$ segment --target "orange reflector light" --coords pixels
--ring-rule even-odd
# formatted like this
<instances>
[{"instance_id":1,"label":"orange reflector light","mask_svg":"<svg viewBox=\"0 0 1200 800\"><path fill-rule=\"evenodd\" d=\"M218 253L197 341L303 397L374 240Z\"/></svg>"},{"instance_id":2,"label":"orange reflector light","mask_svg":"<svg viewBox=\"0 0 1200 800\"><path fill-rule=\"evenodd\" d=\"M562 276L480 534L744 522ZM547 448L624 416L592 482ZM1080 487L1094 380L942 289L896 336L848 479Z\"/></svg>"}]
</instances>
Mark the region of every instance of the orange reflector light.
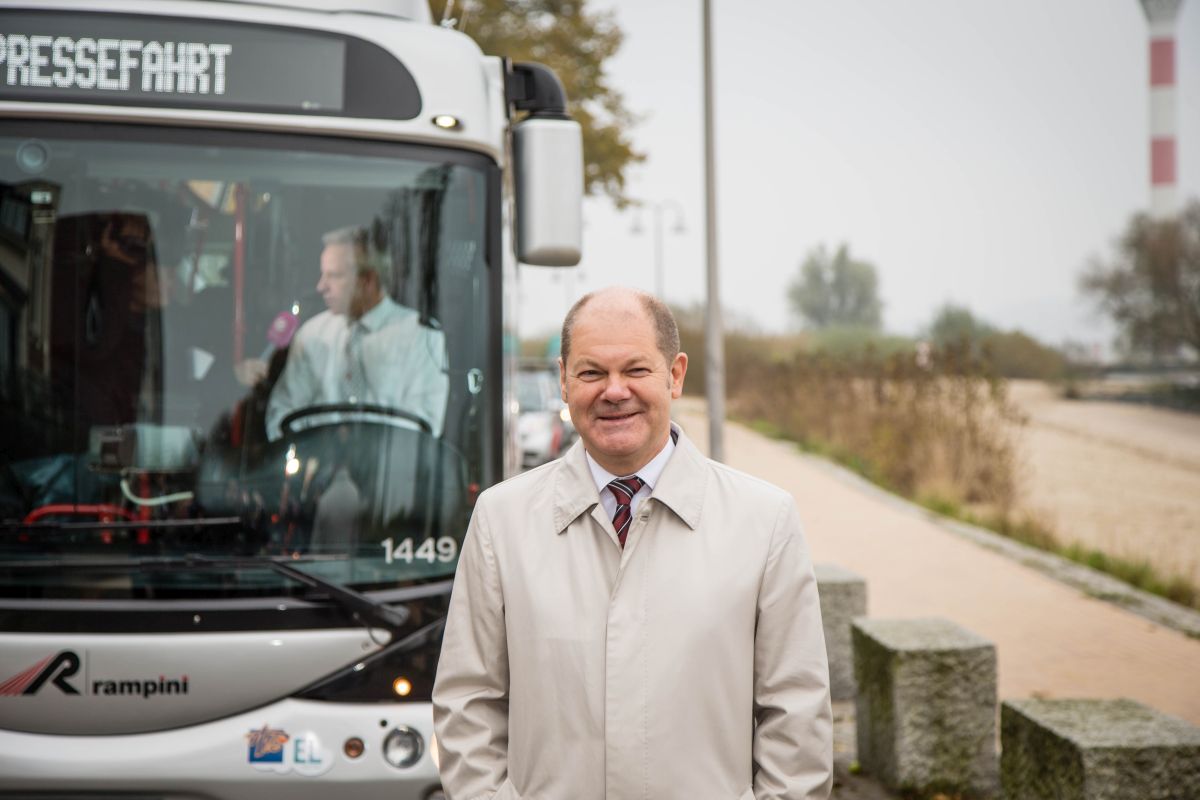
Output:
<instances>
[{"instance_id":1,"label":"orange reflector light","mask_svg":"<svg viewBox=\"0 0 1200 800\"><path fill-rule=\"evenodd\" d=\"M412 691L412 685L410 681L403 677L397 677L393 683L393 688L396 694L402 697L408 696Z\"/></svg>"},{"instance_id":2,"label":"orange reflector light","mask_svg":"<svg viewBox=\"0 0 1200 800\"><path fill-rule=\"evenodd\" d=\"M357 737L353 737L346 740L343 747L344 752L347 757L353 759L359 758L363 753L365 748L363 740Z\"/></svg>"}]
</instances>

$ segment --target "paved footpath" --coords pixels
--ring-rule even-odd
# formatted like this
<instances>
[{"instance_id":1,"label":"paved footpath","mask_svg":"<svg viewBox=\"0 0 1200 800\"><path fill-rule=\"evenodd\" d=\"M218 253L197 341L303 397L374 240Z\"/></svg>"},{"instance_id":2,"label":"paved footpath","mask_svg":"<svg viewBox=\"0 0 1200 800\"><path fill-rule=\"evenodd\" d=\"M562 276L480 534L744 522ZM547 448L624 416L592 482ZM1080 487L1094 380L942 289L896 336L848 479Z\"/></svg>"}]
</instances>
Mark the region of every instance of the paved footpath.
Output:
<instances>
[{"instance_id":1,"label":"paved footpath","mask_svg":"<svg viewBox=\"0 0 1200 800\"><path fill-rule=\"evenodd\" d=\"M798 502L814 561L837 563L866 577L869 615L877 618L946 617L996 643L998 652L1000 698L1045 697L1128 697L1200 725L1200 640L1154 623L1062 583L965 538L913 506L862 488L858 483L787 443L769 439L731 422L724 431L727 463L791 491ZM702 450L707 446L707 427L702 404L687 398L676 403L672 414Z\"/></svg>"}]
</instances>

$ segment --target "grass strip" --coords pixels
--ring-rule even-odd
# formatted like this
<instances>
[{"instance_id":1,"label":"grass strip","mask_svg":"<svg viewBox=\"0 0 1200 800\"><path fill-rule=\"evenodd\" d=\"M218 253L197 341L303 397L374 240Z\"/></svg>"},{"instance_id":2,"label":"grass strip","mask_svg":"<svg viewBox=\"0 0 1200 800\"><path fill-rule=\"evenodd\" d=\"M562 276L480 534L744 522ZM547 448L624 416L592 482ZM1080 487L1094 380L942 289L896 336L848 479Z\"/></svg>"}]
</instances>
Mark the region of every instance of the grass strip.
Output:
<instances>
[{"instance_id":1,"label":"grass strip","mask_svg":"<svg viewBox=\"0 0 1200 800\"><path fill-rule=\"evenodd\" d=\"M998 515L980 515L973 513L959 502L933 494L912 495L899 490L882 479L881 471L872 467L868 460L859 455L820 442L799 440L790 436L778 425L763 419L740 420L753 430L769 438L791 442L803 451L838 463L884 489L907 499L937 514L988 530L1108 574L1134 587L1200 611L1200 588L1182 576L1164 576L1147 561L1122 558L1076 543L1064 545L1053 530L1036 520L1025 518L1016 519Z\"/></svg>"}]
</instances>

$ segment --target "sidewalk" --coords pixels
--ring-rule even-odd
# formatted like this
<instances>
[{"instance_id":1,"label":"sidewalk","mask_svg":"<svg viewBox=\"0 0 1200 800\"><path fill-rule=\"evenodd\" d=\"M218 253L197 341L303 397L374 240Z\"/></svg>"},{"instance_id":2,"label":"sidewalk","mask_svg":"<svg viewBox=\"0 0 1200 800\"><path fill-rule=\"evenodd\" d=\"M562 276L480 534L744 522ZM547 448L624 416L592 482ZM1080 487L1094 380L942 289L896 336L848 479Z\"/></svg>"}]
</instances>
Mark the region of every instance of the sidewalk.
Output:
<instances>
[{"instance_id":1,"label":"sidewalk","mask_svg":"<svg viewBox=\"0 0 1200 800\"><path fill-rule=\"evenodd\" d=\"M774 441L730 422L724 431L727 463L783 487L797 499L814 561L835 563L861 574L868 583L868 614L877 618L938 616L949 618L997 644L1000 699L1031 697L1128 697L1200 725L1200 641L1093 597L974 542L931 519L923 510L877 492L863 491L858 482L784 442ZM707 446L707 424L701 402L685 398L674 405L673 416L703 451Z\"/></svg>"}]
</instances>

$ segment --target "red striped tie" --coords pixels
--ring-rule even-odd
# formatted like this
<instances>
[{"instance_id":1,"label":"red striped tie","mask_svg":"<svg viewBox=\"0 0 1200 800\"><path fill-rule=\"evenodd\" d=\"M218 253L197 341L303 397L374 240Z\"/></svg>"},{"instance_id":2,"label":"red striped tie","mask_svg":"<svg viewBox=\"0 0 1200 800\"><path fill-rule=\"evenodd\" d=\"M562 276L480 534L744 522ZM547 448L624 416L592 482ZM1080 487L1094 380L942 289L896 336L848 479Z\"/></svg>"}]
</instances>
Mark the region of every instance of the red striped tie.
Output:
<instances>
[{"instance_id":1,"label":"red striped tie","mask_svg":"<svg viewBox=\"0 0 1200 800\"><path fill-rule=\"evenodd\" d=\"M616 479L609 483L608 487L612 492L617 501L617 506L613 518L613 525L622 549L625 545L626 536L631 523L631 502L633 497L643 486L644 482L636 476Z\"/></svg>"}]
</instances>

